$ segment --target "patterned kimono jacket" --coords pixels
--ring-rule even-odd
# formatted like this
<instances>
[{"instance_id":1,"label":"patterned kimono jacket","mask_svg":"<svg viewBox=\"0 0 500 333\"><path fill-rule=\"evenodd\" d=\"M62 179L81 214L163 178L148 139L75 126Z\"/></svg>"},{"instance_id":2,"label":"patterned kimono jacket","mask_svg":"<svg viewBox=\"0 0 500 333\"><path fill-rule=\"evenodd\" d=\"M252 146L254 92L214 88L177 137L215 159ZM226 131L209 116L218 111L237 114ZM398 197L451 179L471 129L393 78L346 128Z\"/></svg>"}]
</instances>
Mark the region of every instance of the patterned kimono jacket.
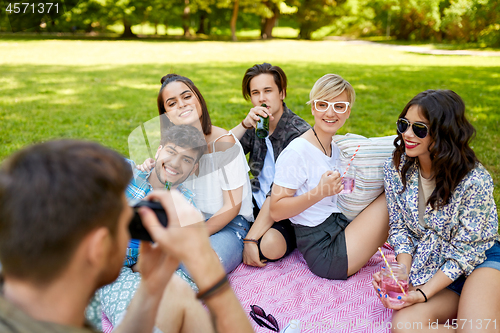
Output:
<instances>
[{"instance_id":1,"label":"patterned kimono jacket","mask_svg":"<svg viewBox=\"0 0 500 333\"><path fill-rule=\"evenodd\" d=\"M422 285L432 278L436 272L440 269L453 281L463 274L467 276L480 264L485 260L485 251L489 249L499 237L497 233L498 227L498 215L493 196L493 181L486 169L479 162L464 178L455 189L448 204L436 210L429 205L426 206L424 218L425 228L419 223L418 196L419 169L417 161L407 172L407 189L401 194L403 187L399 171L394 166L391 158L384 164L384 177L386 197L390 220L389 242L394 246L396 256L402 253L410 254L413 258L409 281L415 286ZM406 155L403 154L400 165L401 169L406 159Z\"/></svg>"}]
</instances>

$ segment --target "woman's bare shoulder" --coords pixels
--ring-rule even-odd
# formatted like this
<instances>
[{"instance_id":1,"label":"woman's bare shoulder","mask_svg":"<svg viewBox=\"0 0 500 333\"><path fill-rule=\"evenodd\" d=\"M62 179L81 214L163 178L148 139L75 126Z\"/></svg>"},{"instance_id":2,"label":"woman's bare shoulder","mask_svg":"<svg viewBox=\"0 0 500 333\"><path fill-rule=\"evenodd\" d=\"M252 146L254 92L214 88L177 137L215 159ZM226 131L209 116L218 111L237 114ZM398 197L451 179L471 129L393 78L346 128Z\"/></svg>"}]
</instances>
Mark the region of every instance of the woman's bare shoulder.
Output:
<instances>
[{"instance_id":1,"label":"woman's bare shoulder","mask_svg":"<svg viewBox=\"0 0 500 333\"><path fill-rule=\"evenodd\" d=\"M212 132L210 136L210 140L211 142L215 142L215 151L224 151L233 146L236 142L233 136L226 130L222 128L214 126L212 126Z\"/></svg>"}]
</instances>

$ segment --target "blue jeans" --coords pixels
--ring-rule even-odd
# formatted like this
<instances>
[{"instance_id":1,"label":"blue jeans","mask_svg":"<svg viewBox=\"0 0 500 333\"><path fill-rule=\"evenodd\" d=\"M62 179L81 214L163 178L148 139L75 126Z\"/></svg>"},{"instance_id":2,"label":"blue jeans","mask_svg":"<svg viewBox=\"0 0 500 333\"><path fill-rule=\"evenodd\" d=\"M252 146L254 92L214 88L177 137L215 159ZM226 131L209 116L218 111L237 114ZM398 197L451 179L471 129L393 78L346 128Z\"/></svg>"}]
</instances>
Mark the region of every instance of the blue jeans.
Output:
<instances>
[{"instance_id":1,"label":"blue jeans","mask_svg":"<svg viewBox=\"0 0 500 333\"><path fill-rule=\"evenodd\" d=\"M475 269L486 267L492 268L496 269L500 271L500 242L496 241L490 249L485 252L487 258L482 264L478 265ZM466 278L463 274L461 276L447 287L449 289L460 295L464 285Z\"/></svg>"},{"instance_id":2,"label":"blue jeans","mask_svg":"<svg viewBox=\"0 0 500 333\"><path fill-rule=\"evenodd\" d=\"M242 261L242 255L244 246L243 242L243 238L245 238L249 230L249 223L243 216L238 215L222 229L216 233L210 236L210 241L212 248L216 253L225 270L226 274L235 269ZM189 274L183 265L181 263L180 269Z\"/></svg>"}]
</instances>

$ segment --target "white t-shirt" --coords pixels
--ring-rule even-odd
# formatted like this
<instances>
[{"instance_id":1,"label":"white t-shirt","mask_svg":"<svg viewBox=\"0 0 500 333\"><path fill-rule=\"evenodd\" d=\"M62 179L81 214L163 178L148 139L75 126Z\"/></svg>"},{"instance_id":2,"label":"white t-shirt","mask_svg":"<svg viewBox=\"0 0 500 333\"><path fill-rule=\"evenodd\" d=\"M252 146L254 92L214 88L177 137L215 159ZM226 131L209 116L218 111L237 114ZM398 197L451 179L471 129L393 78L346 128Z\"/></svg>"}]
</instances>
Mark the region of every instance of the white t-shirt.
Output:
<instances>
[{"instance_id":1,"label":"white t-shirt","mask_svg":"<svg viewBox=\"0 0 500 333\"><path fill-rule=\"evenodd\" d=\"M264 202L274 180L275 172L275 168L274 153L272 145L268 135L265 139L267 149L267 153L266 153L262 170L258 178L260 184L260 188L258 192L254 192L253 195L260 210Z\"/></svg>"},{"instance_id":2,"label":"white t-shirt","mask_svg":"<svg viewBox=\"0 0 500 333\"><path fill-rule=\"evenodd\" d=\"M215 151L209 154L204 154L199 161L199 168L198 175L194 174L186 179L183 184L195 194L194 201L198 209L205 214L205 217L215 214L223 205L223 190L227 191L236 189L243 186L242 201L241 207L238 215L242 215L249 222L254 221L253 212L252 195L248 173L249 169L243 150L239 141L235 138L236 143L230 148L224 151Z\"/></svg>"},{"instance_id":3,"label":"white t-shirt","mask_svg":"<svg viewBox=\"0 0 500 333\"><path fill-rule=\"evenodd\" d=\"M297 190L294 196L299 196L315 188L319 183L322 175L329 170L336 170L340 152L336 144L332 142L332 156L328 157L320 150L305 139L300 137L295 139L285 148L277 159L274 183L282 187ZM334 212L340 212L337 206L337 195L326 197L299 214L290 218L293 223L310 227L316 226L322 223Z\"/></svg>"}]
</instances>

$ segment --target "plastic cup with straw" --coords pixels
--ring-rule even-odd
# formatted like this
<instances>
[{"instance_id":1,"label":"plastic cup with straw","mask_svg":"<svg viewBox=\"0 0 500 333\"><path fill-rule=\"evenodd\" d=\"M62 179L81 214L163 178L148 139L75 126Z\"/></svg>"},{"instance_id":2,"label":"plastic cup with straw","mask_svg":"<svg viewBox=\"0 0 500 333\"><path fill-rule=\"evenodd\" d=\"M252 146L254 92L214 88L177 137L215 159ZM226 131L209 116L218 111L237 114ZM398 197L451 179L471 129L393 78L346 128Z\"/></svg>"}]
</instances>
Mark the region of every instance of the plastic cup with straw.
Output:
<instances>
[{"instance_id":1,"label":"plastic cup with straw","mask_svg":"<svg viewBox=\"0 0 500 333\"><path fill-rule=\"evenodd\" d=\"M354 158L360 147L360 145L359 144L353 155L349 161L341 177L342 184L344 185L344 189L343 190L340 194L350 194L354 190L355 184L355 169L351 169L351 173L347 174ZM341 170L343 169L342 162L341 163Z\"/></svg>"},{"instance_id":2,"label":"plastic cup with straw","mask_svg":"<svg viewBox=\"0 0 500 333\"><path fill-rule=\"evenodd\" d=\"M399 282L395 276L391 266L389 264L380 247L378 249L380 253L381 254L384 261L390 271L392 277L396 283L400 288L404 296L406 296L406 293L400 282Z\"/></svg>"}]
</instances>

